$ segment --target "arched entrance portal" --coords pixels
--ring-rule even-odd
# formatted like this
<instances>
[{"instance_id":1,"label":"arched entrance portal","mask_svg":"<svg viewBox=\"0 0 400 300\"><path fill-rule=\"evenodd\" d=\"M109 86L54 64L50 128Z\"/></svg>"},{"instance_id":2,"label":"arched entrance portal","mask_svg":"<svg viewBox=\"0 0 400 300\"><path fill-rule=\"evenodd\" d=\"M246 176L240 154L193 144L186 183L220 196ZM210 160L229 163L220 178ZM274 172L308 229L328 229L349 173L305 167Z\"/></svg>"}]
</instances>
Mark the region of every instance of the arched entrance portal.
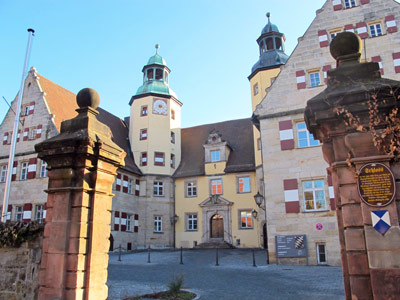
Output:
<instances>
[{"instance_id":1,"label":"arched entrance portal","mask_svg":"<svg viewBox=\"0 0 400 300\"><path fill-rule=\"evenodd\" d=\"M216 214L212 216L210 220L210 238L218 238L223 239L224 237L224 223L222 215Z\"/></svg>"}]
</instances>

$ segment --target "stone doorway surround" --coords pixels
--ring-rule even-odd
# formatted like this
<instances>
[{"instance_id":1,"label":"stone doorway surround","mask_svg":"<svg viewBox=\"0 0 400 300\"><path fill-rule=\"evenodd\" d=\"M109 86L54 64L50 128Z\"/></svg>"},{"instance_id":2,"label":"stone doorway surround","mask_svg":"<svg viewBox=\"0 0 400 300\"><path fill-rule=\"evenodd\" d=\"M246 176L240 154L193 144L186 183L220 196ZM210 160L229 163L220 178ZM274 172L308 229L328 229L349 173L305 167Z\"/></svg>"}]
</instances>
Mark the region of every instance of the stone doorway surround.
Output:
<instances>
[{"instance_id":1,"label":"stone doorway surround","mask_svg":"<svg viewBox=\"0 0 400 300\"><path fill-rule=\"evenodd\" d=\"M223 224L224 230L223 241L232 244L233 243L232 234L232 220L231 209L230 209L234 202L231 202L218 195L214 195L209 197L198 205L202 208L202 228L203 232L202 237L202 243L211 242L215 240L210 237L211 223L211 218L216 214L220 215L223 219Z\"/></svg>"}]
</instances>

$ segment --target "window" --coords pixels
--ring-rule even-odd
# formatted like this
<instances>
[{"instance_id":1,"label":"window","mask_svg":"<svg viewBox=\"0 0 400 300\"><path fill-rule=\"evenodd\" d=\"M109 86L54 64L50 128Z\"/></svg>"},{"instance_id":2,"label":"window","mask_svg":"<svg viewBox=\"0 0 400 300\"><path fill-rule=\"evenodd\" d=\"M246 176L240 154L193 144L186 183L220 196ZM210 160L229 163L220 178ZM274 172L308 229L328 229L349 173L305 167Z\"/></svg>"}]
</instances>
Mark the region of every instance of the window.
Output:
<instances>
[{"instance_id":1,"label":"window","mask_svg":"<svg viewBox=\"0 0 400 300\"><path fill-rule=\"evenodd\" d=\"M186 182L186 197L197 197L197 182L193 181L189 182Z\"/></svg>"},{"instance_id":2,"label":"window","mask_svg":"<svg viewBox=\"0 0 400 300\"><path fill-rule=\"evenodd\" d=\"M187 227L186 225L187 231L196 231L198 230L197 215L198 214L187 214L187 220L186 218L187 223Z\"/></svg>"},{"instance_id":3,"label":"window","mask_svg":"<svg viewBox=\"0 0 400 300\"><path fill-rule=\"evenodd\" d=\"M127 185L127 192L128 194L132 194L133 180L129 179Z\"/></svg>"},{"instance_id":4,"label":"window","mask_svg":"<svg viewBox=\"0 0 400 300\"><path fill-rule=\"evenodd\" d=\"M175 168L175 156L176 155L172 154L170 156L170 166L171 168Z\"/></svg>"},{"instance_id":5,"label":"window","mask_svg":"<svg viewBox=\"0 0 400 300\"><path fill-rule=\"evenodd\" d=\"M250 191L250 177L239 177L238 180L237 185L238 183L238 193L249 193Z\"/></svg>"},{"instance_id":6,"label":"window","mask_svg":"<svg viewBox=\"0 0 400 300\"><path fill-rule=\"evenodd\" d=\"M355 0L347 0L343 1L345 2L345 7L346 9L351 8L356 6L356 4Z\"/></svg>"},{"instance_id":7,"label":"window","mask_svg":"<svg viewBox=\"0 0 400 300\"><path fill-rule=\"evenodd\" d=\"M215 180L211 180L211 194L214 195L218 195L222 194L222 179L213 179Z\"/></svg>"},{"instance_id":8,"label":"window","mask_svg":"<svg viewBox=\"0 0 400 300\"><path fill-rule=\"evenodd\" d=\"M23 220L23 206L18 206L17 205L16 210L15 218L17 222L22 222Z\"/></svg>"},{"instance_id":9,"label":"window","mask_svg":"<svg viewBox=\"0 0 400 300\"><path fill-rule=\"evenodd\" d=\"M7 165L3 165L2 167L1 165L0 176L0 182L4 182L6 181L7 171Z\"/></svg>"},{"instance_id":10,"label":"window","mask_svg":"<svg viewBox=\"0 0 400 300\"><path fill-rule=\"evenodd\" d=\"M147 129L140 129L140 140L147 140Z\"/></svg>"},{"instance_id":11,"label":"window","mask_svg":"<svg viewBox=\"0 0 400 300\"><path fill-rule=\"evenodd\" d=\"M331 41L340 33L342 32L342 27L338 27L340 28L336 28L329 31L329 34Z\"/></svg>"},{"instance_id":12,"label":"window","mask_svg":"<svg viewBox=\"0 0 400 300\"><path fill-rule=\"evenodd\" d=\"M314 140L313 136L312 134L308 132L305 122L300 122L296 124L297 130L298 147L301 148L316 146L320 145L319 144L319 140Z\"/></svg>"},{"instance_id":13,"label":"window","mask_svg":"<svg viewBox=\"0 0 400 300\"><path fill-rule=\"evenodd\" d=\"M132 215L128 215L126 221L126 231L132 231Z\"/></svg>"},{"instance_id":14,"label":"window","mask_svg":"<svg viewBox=\"0 0 400 300\"><path fill-rule=\"evenodd\" d=\"M154 157L154 165L157 166L164 166L165 164L165 157L164 153L160 152L155 152Z\"/></svg>"},{"instance_id":15,"label":"window","mask_svg":"<svg viewBox=\"0 0 400 300\"><path fill-rule=\"evenodd\" d=\"M261 138L258 138L257 141L257 150L261 150Z\"/></svg>"},{"instance_id":16,"label":"window","mask_svg":"<svg viewBox=\"0 0 400 300\"><path fill-rule=\"evenodd\" d=\"M311 72L310 74L309 72L310 86L311 87L316 87L320 85L321 83L320 79L320 75L319 72Z\"/></svg>"},{"instance_id":17,"label":"window","mask_svg":"<svg viewBox=\"0 0 400 300\"><path fill-rule=\"evenodd\" d=\"M44 161L41 162L40 172L40 176L41 178L46 177L47 177L47 163Z\"/></svg>"},{"instance_id":18,"label":"window","mask_svg":"<svg viewBox=\"0 0 400 300\"><path fill-rule=\"evenodd\" d=\"M370 32L370 36L373 37L381 36L382 34L382 28L380 23L375 23L377 24L370 24L369 27Z\"/></svg>"},{"instance_id":19,"label":"window","mask_svg":"<svg viewBox=\"0 0 400 300\"><path fill-rule=\"evenodd\" d=\"M147 166L147 152L142 152L141 154L140 165L143 166Z\"/></svg>"},{"instance_id":20,"label":"window","mask_svg":"<svg viewBox=\"0 0 400 300\"><path fill-rule=\"evenodd\" d=\"M154 78L153 77L154 73L153 69L148 69L147 72L147 79L149 80L153 80Z\"/></svg>"},{"instance_id":21,"label":"window","mask_svg":"<svg viewBox=\"0 0 400 300\"><path fill-rule=\"evenodd\" d=\"M28 164L27 162L23 162L21 165L20 180L25 180L27 179L28 169Z\"/></svg>"},{"instance_id":22,"label":"window","mask_svg":"<svg viewBox=\"0 0 400 300\"><path fill-rule=\"evenodd\" d=\"M303 184L303 191L305 206L305 211L324 210L326 206L326 201L325 197L324 184L323 180L316 180L312 181L304 181Z\"/></svg>"},{"instance_id":23,"label":"window","mask_svg":"<svg viewBox=\"0 0 400 300\"><path fill-rule=\"evenodd\" d=\"M251 211L240 211L240 228L242 229L246 229L253 228L253 221Z\"/></svg>"},{"instance_id":24,"label":"window","mask_svg":"<svg viewBox=\"0 0 400 300\"><path fill-rule=\"evenodd\" d=\"M23 114L24 116L28 116L30 111L30 105L28 105L24 107L23 110Z\"/></svg>"},{"instance_id":25,"label":"window","mask_svg":"<svg viewBox=\"0 0 400 300\"><path fill-rule=\"evenodd\" d=\"M29 133L28 139L30 140L34 140L36 137L37 129L35 128L30 128Z\"/></svg>"},{"instance_id":26,"label":"window","mask_svg":"<svg viewBox=\"0 0 400 300\"><path fill-rule=\"evenodd\" d=\"M153 195L156 196L163 196L164 194L164 189L163 182L161 181L154 181L153 186Z\"/></svg>"},{"instance_id":27,"label":"window","mask_svg":"<svg viewBox=\"0 0 400 300\"><path fill-rule=\"evenodd\" d=\"M163 70L158 68L156 70L155 79L158 80L162 80L163 78Z\"/></svg>"},{"instance_id":28,"label":"window","mask_svg":"<svg viewBox=\"0 0 400 300\"><path fill-rule=\"evenodd\" d=\"M140 116L147 116L148 114L148 107L147 106L143 106L142 105L141 110Z\"/></svg>"},{"instance_id":29,"label":"window","mask_svg":"<svg viewBox=\"0 0 400 300\"><path fill-rule=\"evenodd\" d=\"M175 112L172 108L171 110L171 119L174 120L175 120Z\"/></svg>"},{"instance_id":30,"label":"window","mask_svg":"<svg viewBox=\"0 0 400 300\"><path fill-rule=\"evenodd\" d=\"M211 151L211 162L216 162L220 161L220 151L218 150L214 151Z\"/></svg>"},{"instance_id":31,"label":"window","mask_svg":"<svg viewBox=\"0 0 400 300\"><path fill-rule=\"evenodd\" d=\"M258 83L255 83L253 86L253 95L257 95L259 92Z\"/></svg>"},{"instance_id":32,"label":"window","mask_svg":"<svg viewBox=\"0 0 400 300\"><path fill-rule=\"evenodd\" d=\"M164 80L166 84L168 84L168 73L166 70L164 74L165 78Z\"/></svg>"},{"instance_id":33,"label":"window","mask_svg":"<svg viewBox=\"0 0 400 300\"><path fill-rule=\"evenodd\" d=\"M154 232L162 232L162 217L160 216L154 216Z\"/></svg>"},{"instance_id":34,"label":"window","mask_svg":"<svg viewBox=\"0 0 400 300\"><path fill-rule=\"evenodd\" d=\"M43 222L43 217L44 205L36 205L35 210L35 219L38 223L42 224Z\"/></svg>"},{"instance_id":35,"label":"window","mask_svg":"<svg viewBox=\"0 0 400 300\"><path fill-rule=\"evenodd\" d=\"M317 256L317 260L318 264L325 264L327 263L326 246L324 243L318 243L316 244Z\"/></svg>"},{"instance_id":36,"label":"window","mask_svg":"<svg viewBox=\"0 0 400 300\"><path fill-rule=\"evenodd\" d=\"M171 132L171 143L175 144L175 133L173 132Z\"/></svg>"}]
</instances>

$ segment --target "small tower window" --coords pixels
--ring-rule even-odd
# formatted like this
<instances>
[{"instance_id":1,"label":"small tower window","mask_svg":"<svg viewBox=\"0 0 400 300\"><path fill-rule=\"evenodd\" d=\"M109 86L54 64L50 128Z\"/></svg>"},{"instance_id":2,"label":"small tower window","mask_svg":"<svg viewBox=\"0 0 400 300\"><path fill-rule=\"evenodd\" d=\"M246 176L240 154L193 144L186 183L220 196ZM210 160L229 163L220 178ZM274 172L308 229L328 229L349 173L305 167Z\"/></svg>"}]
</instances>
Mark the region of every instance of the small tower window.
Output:
<instances>
[{"instance_id":1,"label":"small tower window","mask_svg":"<svg viewBox=\"0 0 400 300\"><path fill-rule=\"evenodd\" d=\"M154 73L153 69L148 69L147 72L147 79L149 80L153 80L154 78L153 77Z\"/></svg>"},{"instance_id":2,"label":"small tower window","mask_svg":"<svg viewBox=\"0 0 400 300\"><path fill-rule=\"evenodd\" d=\"M167 85L168 83L168 73L169 72L165 71L164 80Z\"/></svg>"},{"instance_id":3,"label":"small tower window","mask_svg":"<svg viewBox=\"0 0 400 300\"><path fill-rule=\"evenodd\" d=\"M276 37L275 40L275 45L277 50L283 50L282 45L282 41L280 37Z\"/></svg>"},{"instance_id":4,"label":"small tower window","mask_svg":"<svg viewBox=\"0 0 400 300\"><path fill-rule=\"evenodd\" d=\"M157 67L155 77L156 80L162 80L163 78L163 71L162 69L158 69Z\"/></svg>"},{"instance_id":5,"label":"small tower window","mask_svg":"<svg viewBox=\"0 0 400 300\"><path fill-rule=\"evenodd\" d=\"M267 37L266 42L267 51L273 50L274 48L273 42L273 38L268 38Z\"/></svg>"},{"instance_id":6,"label":"small tower window","mask_svg":"<svg viewBox=\"0 0 400 300\"><path fill-rule=\"evenodd\" d=\"M261 48L260 51L261 49L261 54L266 52L265 44L263 40L261 43Z\"/></svg>"}]
</instances>

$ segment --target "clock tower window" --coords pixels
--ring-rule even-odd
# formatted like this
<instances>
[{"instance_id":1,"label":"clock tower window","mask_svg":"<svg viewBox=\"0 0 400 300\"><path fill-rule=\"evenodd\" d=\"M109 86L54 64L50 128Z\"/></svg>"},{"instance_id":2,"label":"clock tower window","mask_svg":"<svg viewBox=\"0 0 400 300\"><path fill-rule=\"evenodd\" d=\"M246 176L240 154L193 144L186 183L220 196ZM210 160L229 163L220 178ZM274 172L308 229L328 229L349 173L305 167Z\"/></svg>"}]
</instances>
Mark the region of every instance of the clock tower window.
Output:
<instances>
[{"instance_id":1,"label":"clock tower window","mask_svg":"<svg viewBox=\"0 0 400 300\"><path fill-rule=\"evenodd\" d=\"M158 68L156 70L155 79L158 80L162 80L163 78L163 70Z\"/></svg>"},{"instance_id":2,"label":"clock tower window","mask_svg":"<svg viewBox=\"0 0 400 300\"><path fill-rule=\"evenodd\" d=\"M151 67L151 69L148 69L147 72L147 80L154 80L154 71Z\"/></svg>"}]
</instances>

